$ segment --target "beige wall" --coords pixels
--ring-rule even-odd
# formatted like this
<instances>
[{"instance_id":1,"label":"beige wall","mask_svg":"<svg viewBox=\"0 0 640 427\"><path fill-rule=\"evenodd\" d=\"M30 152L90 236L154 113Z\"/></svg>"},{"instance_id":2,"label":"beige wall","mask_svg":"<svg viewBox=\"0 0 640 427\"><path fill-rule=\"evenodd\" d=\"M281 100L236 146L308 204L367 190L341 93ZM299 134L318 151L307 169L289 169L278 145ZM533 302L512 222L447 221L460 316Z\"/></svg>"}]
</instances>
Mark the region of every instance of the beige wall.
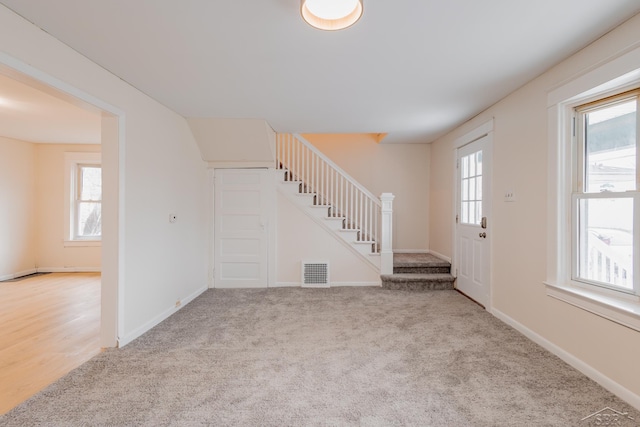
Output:
<instances>
[{"instance_id":1,"label":"beige wall","mask_svg":"<svg viewBox=\"0 0 640 427\"><path fill-rule=\"evenodd\" d=\"M64 247L65 211L68 207L65 202L65 152L101 152L101 145L89 145L37 144L36 157L36 220L35 224L37 248L37 266L39 271L66 271L89 270L99 271L101 266L101 247Z\"/></svg>"},{"instance_id":2,"label":"beige wall","mask_svg":"<svg viewBox=\"0 0 640 427\"><path fill-rule=\"evenodd\" d=\"M453 204L454 188L453 176L454 140L494 117L493 151L493 216L490 230L492 240L492 304L494 309L505 314L559 348L635 394L640 396L640 333L547 296L542 283L546 276L547 195L547 93L562 83L626 48L640 42L640 16L636 16L604 37L510 95L469 122L433 143L431 153L430 210L430 225L431 249L452 257ZM515 190L517 201L512 203L503 202L502 195L509 189Z\"/></svg>"},{"instance_id":3,"label":"beige wall","mask_svg":"<svg viewBox=\"0 0 640 427\"><path fill-rule=\"evenodd\" d=\"M305 134L304 137L340 167L375 195L379 196L384 192L391 192L396 196L394 202L394 237L393 248L403 250L429 250L429 184L430 146L426 144L381 144L377 142L378 136L373 134Z\"/></svg>"},{"instance_id":4,"label":"beige wall","mask_svg":"<svg viewBox=\"0 0 640 427\"><path fill-rule=\"evenodd\" d=\"M284 196L278 192L277 203L277 285L284 286L301 286L301 260L329 260L330 278L332 286L354 286L366 285L371 286L380 284L379 273L365 261L355 254L322 227L316 223Z\"/></svg>"},{"instance_id":5,"label":"beige wall","mask_svg":"<svg viewBox=\"0 0 640 427\"><path fill-rule=\"evenodd\" d=\"M37 144L0 137L0 179L2 215L0 221L1 235L7 237L0 240L0 278L12 276L16 277L38 271L100 271L101 247L64 247L65 193L64 170L65 166L64 153L69 151L78 152L85 151L100 152L100 145L81 145Z\"/></svg>"},{"instance_id":6,"label":"beige wall","mask_svg":"<svg viewBox=\"0 0 640 427\"><path fill-rule=\"evenodd\" d=\"M265 120L255 119L194 118L189 118L187 121L202 153L202 158L213 167L275 167L275 133Z\"/></svg>"},{"instance_id":7,"label":"beige wall","mask_svg":"<svg viewBox=\"0 0 640 427\"><path fill-rule=\"evenodd\" d=\"M0 137L0 280L4 280L35 272L37 256L34 225L35 221L35 202L36 184L35 171L36 145L31 143Z\"/></svg>"}]
</instances>

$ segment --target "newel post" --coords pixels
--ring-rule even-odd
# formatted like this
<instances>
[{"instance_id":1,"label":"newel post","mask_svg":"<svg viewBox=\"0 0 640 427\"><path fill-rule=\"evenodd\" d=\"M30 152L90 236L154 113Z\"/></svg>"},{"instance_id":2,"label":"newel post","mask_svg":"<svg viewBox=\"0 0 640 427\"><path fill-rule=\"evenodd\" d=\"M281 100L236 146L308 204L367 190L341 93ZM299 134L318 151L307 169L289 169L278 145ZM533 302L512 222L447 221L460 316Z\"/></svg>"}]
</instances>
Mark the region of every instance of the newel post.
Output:
<instances>
[{"instance_id":1,"label":"newel post","mask_svg":"<svg viewBox=\"0 0 640 427\"><path fill-rule=\"evenodd\" d=\"M393 274L393 252L392 245L393 211L393 201L395 197L392 193L382 193L380 200L382 205L381 212L381 274Z\"/></svg>"}]
</instances>

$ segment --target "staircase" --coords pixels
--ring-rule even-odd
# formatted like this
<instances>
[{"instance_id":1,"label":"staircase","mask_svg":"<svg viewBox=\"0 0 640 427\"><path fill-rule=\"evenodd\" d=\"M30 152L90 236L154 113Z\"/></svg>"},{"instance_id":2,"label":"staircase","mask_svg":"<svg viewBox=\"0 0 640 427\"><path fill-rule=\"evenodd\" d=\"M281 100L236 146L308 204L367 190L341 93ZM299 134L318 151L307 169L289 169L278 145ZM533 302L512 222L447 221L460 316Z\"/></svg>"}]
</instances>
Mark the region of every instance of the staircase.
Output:
<instances>
[{"instance_id":1,"label":"staircase","mask_svg":"<svg viewBox=\"0 0 640 427\"><path fill-rule=\"evenodd\" d=\"M279 191L317 223L335 236L356 254L366 261L380 273L391 273L393 266L391 243L392 223L392 207L393 195L385 193L379 198L372 194L299 135L287 134L278 134L276 143L277 162L276 167L282 174L278 184Z\"/></svg>"},{"instance_id":2,"label":"staircase","mask_svg":"<svg viewBox=\"0 0 640 427\"><path fill-rule=\"evenodd\" d=\"M449 262L443 260L430 254L418 253L401 253L393 255L393 274L381 275L382 285L383 289L402 290L439 290L454 289L454 283L455 279L450 273L451 266Z\"/></svg>"},{"instance_id":3,"label":"staircase","mask_svg":"<svg viewBox=\"0 0 640 427\"><path fill-rule=\"evenodd\" d=\"M302 210L317 223L333 234L365 259L377 269L380 269L380 262L379 243L368 236L365 236L358 226L332 205L328 204L316 193L308 191L304 182L297 180L289 171L285 170L283 175L279 182L279 191L287 197L291 202Z\"/></svg>"}]
</instances>

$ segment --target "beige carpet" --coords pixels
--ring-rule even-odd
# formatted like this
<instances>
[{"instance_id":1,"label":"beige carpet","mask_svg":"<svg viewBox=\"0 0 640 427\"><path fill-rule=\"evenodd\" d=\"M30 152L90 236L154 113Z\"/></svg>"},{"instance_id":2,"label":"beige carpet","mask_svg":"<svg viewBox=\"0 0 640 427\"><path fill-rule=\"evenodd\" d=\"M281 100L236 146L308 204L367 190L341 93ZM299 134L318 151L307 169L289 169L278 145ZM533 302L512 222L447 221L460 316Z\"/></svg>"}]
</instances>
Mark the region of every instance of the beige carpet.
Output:
<instances>
[{"instance_id":1,"label":"beige carpet","mask_svg":"<svg viewBox=\"0 0 640 427\"><path fill-rule=\"evenodd\" d=\"M150 332L124 348L104 352L1 418L1 426L126 426L130 425L161 426L475 426L588 425L579 420L607 406L639 418L637 411L454 291L411 292L366 288L297 289L256 290L210 290Z\"/></svg>"}]
</instances>

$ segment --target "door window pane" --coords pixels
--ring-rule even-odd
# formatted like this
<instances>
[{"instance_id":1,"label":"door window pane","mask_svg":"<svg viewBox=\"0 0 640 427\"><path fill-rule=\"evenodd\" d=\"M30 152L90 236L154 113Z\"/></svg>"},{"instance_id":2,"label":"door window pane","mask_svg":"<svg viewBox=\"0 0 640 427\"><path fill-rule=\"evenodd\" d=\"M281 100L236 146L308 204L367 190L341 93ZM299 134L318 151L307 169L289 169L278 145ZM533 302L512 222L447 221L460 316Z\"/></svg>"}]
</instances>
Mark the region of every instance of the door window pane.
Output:
<instances>
[{"instance_id":1,"label":"door window pane","mask_svg":"<svg viewBox=\"0 0 640 427\"><path fill-rule=\"evenodd\" d=\"M462 224L467 224L480 225L482 214L482 151L478 151L461 158L461 176L460 181L461 189L461 209L460 216Z\"/></svg>"}]
</instances>

